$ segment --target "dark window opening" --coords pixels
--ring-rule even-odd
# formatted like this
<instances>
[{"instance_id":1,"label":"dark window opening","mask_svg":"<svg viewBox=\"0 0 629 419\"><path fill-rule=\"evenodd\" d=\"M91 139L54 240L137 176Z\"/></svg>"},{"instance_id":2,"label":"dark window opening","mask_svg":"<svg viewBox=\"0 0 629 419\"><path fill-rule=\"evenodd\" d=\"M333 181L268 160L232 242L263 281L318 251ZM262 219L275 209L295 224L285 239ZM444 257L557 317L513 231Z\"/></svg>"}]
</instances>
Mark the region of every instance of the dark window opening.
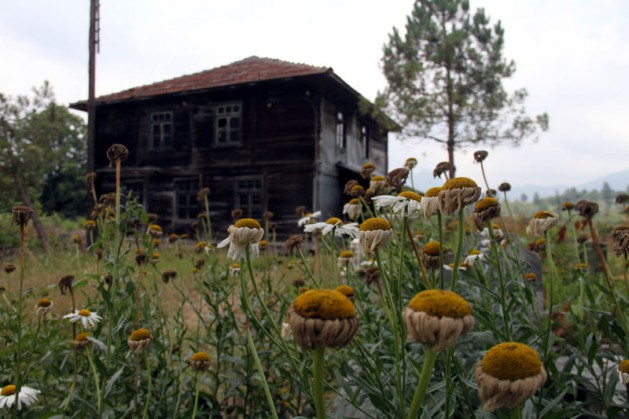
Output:
<instances>
[{"instance_id":1,"label":"dark window opening","mask_svg":"<svg viewBox=\"0 0 629 419\"><path fill-rule=\"evenodd\" d=\"M151 114L151 134L152 142L151 144L153 148L158 148L173 147L173 121L172 112L159 112Z\"/></svg>"},{"instance_id":2,"label":"dark window opening","mask_svg":"<svg viewBox=\"0 0 629 419\"><path fill-rule=\"evenodd\" d=\"M176 205L176 217L181 220L189 220L196 219L199 212L199 205L197 201L197 193L199 189L199 178L187 178L185 179L179 179L175 180Z\"/></svg>"}]
</instances>

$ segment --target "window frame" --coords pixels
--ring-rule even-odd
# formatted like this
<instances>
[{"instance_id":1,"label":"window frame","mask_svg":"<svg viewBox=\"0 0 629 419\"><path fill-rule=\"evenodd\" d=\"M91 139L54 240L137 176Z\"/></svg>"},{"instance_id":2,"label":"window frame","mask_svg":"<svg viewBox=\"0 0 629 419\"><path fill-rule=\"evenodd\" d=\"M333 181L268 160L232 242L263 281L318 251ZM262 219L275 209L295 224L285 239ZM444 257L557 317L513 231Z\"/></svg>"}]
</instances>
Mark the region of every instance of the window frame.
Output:
<instances>
[{"instance_id":1,"label":"window frame","mask_svg":"<svg viewBox=\"0 0 629 419\"><path fill-rule=\"evenodd\" d=\"M214 134L213 145L216 147L236 147L242 145L243 131L243 110L242 101L230 101L216 104L214 111ZM221 108L226 108L233 107L238 106L238 111L234 112L233 110L228 112L227 109L221 113ZM238 118L238 128L231 127L232 119ZM224 130L227 133L225 142L220 142L221 135ZM225 118L227 122L226 122L224 127L219 126L221 118ZM238 139L233 141L232 137L234 132L238 132Z\"/></svg>"},{"instance_id":2,"label":"window frame","mask_svg":"<svg viewBox=\"0 0 629 419\"><path fill-rule=\"evenodd\" d=\"M166 149L174 147L174 118L172 110L160 111L151 112L149 116L150 130L150 149ZM159 144L156 144L155 140L156 138L155 127L159 127L159 131L158 136L159 140ZM155 120L159 116L167 116L167 120ZM170 125L170 133L165 133L165 127Z\"/></svg>"},{"instance_id":3,"label":"window frame","mask_svg":"<svg viewBox=\"0 0 629 419\"><path fill-rule=\"evenodd\" d=\"M190 222L188 221L196 220L200 210L198 201L197 200L197 194L200 189L201 179L197 176L193 176L191 177L176 177L173 179L174 193L174 198L173 219L179 221ZM181 217L180 212L181 206L180 197L185 194L186 196L185 210L189 217ZM191 188L183 189L179 186L183 182L193 182Z\"/></svg>"},{"instance_id":4,"label":"window frame","mask_svg":"<svg viewBox=\"0 0 629 419\"><path fill-rule=\"evenodd\" d=\"M361 153L361 157L368 160L370 153L369 154L370 141L370 130L368 126L363 123L360 128L360 141Z\"/></svg>"},{"instance_id":5,"label":"window frame","mask_svg":"<svg viewBox=\"0 0 629 419\"><path fill-rule=\"evenodd\" d=\"M336 119L335 142L336 148L343 151L347 148L347 123L345 115L342 111L336 111Z\"/></svg>"},{"instance_id":6,"label":"window frame","mask_svg":"<svg viewBox=\"0 0 629 419\"><path fill-rule=\"evenodd\" d=\"M234 208L242 209L244 217L251 218L261 218L261 217L265 210L264 193L264 180L262 176L243 176L235 178L234 182ZM252 188L242 187L238 184L242 182L258 182L258 188ZM252 201L253 196L256 192L259 196L259 208L256 208ZM245 209L241 204L241 196L247 194L247 206Z\"/></svg>"}]
</instances>

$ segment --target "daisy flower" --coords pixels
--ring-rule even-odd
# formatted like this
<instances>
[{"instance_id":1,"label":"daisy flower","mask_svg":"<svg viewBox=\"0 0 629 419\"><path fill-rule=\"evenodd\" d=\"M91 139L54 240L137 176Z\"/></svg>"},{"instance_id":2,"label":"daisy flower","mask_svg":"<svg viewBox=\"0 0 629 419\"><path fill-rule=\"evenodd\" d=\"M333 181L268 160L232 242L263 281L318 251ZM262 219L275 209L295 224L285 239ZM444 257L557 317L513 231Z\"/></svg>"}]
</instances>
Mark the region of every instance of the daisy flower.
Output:
<instances>
[{"instance_id":1,"label":"daisy flower","mask_svg":"<svg viewBox=\"0 0 629 419\"><path fill-rule=\"evenodd\" d=\"M355 220L362 215L362 205L357 198L354 198L344 205L343 210L343 214L347 214L350 219Z\"/></svg>"},{"instance_id":2,"label":"daisy flower","mask_svg":"<svg viewBox=\"0 0 629 419\"><path fill-rule=\"evenodd\" d=\"M321 211L317 211L313 213L308 213L303 217L298 220L298 226L301 227L312 222L316 221L321 215Z\"/></svg>"},{"instance_id":3,"label":"daisy flower","mask_svg":"<svg viewBox=\"0 0 629 419\"><path fill-rule=\"evenodd\" d=\"M473 265L476 260L482 260L484 256L484 254L480 252L480 251L476 249L472 249L465 258L463 263L470 266Z\"/></svg>"},{"instance_id":4,"label":"daisy flower","mask_svg":"<svg viewBox=\"0 0 629 419\"><path fill-rule=\"evenodd\" d=\"M421 195L411 191L404 191L396 196L386 195L382 195L373 197L372 200L377 209L386 208L390 208L394 214L405 216L409 218L418 218L420 214L420 200L422 199Z\"/></svg>"},{"instance_id":5,"label":"daisy flower","mask_svg":"<svg viewBox=\"0 0 629 419\"><path fill-rule=\"evenodd\" d=\"M37 394L41 394L41 391L28 387L22 386L17 396L17 409L19 412L24 404L27 407L37 401ZM0 393L0 408L11 408L16 399L16 386L11 384L3 387Z\"/></svg>"},{"instance_id":6,"label":"daisy flower","mask_svg":"<svg viewBox=\"0 0 629 419\"><path fill-rule=\"evenodd\" d=\"M322 235L327 235L332 232L338 237L348 236L354 239L358 234L358 223L352 223L344 224L343 221L336 217L332 217L324 222L315 223L306 225L304 229L305 233L311 233L317 230L321 231Z\"/></svg>"},{"instance_id":7,"label":"daisy flower","mask_svg":"<svg viewBox=\"0 0 629 419\"><path fill-rule=\"evenodd\" d=\"M227 246L229 243L229 248L227 256L232 259L245 258L247 246L250 246L252 256L257 256L259 253L259 243L265 233L259 222L250 218L244 218L239 220L233 225L229 226L228 231L230 234L228 238L219 243L217 247L220 248Z\"/></svg>"},{"instance_id":8,"label":"daisy flower","mask_svg":"<svg viewBox=\"0 0 629 419\"><path fill-rule=\"evenodd\" d=\"M82 323L84 328L89 328L95 326L103 318L95 313L90 312L90 310L86 309L77 310L62 317L67 318L73 323L74 323L80 320Z\"/></svg>"}]
</instances>

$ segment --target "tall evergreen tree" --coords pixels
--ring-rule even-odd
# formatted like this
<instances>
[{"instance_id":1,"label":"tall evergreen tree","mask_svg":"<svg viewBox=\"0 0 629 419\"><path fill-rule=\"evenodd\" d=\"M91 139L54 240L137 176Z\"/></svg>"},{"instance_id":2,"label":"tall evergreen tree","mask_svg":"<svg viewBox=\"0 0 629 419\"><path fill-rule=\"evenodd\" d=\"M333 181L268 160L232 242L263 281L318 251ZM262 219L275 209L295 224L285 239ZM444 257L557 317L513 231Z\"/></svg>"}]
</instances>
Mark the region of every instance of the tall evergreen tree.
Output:
<instances>
[{"instance_id":1,"label":"tall evergreen tree","mask_svg":"<svg viewBox=\"0 0 629 419\"><path fill-rule=\"evenodd\" d=\"M517 145L524 139L548 128L548 115L544 113L533 118L526 115L523 105L528 94L524 88L509 95L501 82L515 72L515 63L503 58L504 32L500 22L492 26L483 9L478 9L472 16L468 0L416 0L411 15L408 16L404 35L395 27L383 51L382 66L389 85L378 97L376 104L385 104L403 128L402 137L434 140L445 145L452 168L449 175L454 176L454 152L457 147L478 143L496 144L505 140Z\"/></svg>"}]
</instances>

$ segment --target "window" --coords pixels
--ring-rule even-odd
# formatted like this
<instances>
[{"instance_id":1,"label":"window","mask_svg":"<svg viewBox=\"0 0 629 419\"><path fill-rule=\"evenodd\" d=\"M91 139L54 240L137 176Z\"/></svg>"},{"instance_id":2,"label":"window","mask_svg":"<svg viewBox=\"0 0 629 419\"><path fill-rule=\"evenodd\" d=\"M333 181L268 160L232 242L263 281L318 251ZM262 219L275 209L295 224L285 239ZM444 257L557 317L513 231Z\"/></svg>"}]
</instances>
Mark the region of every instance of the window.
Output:
<instances>
[{"instance_id":1,"label":"window","mask_svg":"<svg viewBox=\"0 0 629 419\"><path fill-rule=\"evenodd\" d=\"M159 112L151 114L151 128L152 148L158 148L171 147L173 144L173 121L172 112Z\"/></svg>"},{"instance_id":2,"label":"window","mask_svg":"<svg viewBox=\"0 0 629 419\"><path fill-rule=\"evenodd\" d=\"M342 112L337 112L336 133L336 144L339 149L344 149L346 145L346 129L345 125L344 116Z\"/></svg>"},{"instance_id":3,"label":"window","mask_svg":"<svg viewBox=\"0 0 629 419\"><path fill-rule=\"evenodd\" d=\"M362 127L361 125L361 135L360 139L361 145L361 156L364 158L369 158L369 131L367 127L363 125Z\"/></svg>"},{"instance_id":4,"label":"window","mask_svg":"<svg viewBox=\"0 0 629 419\"><path fill-rule=\"evenodd\" d=\"M263 212L262 191L262 180L259 178L252 178L248 179L240 179L236 181L235 188L235 195L236 199L235 208L239 208L243 210L243 215L249 218L261 218Z\"/></svg>"},{"instance_id":5,"label":"window","mask_svg":"<svg viewBox=\"0 0 629 419\"><path fill-rule=\"evenodd\" d=\"M183 179L175 179L175 194L176 199L175 206L176 216L178 219L185 220L196 219L199 211L199 206L197 200L197 193L199 189L199 182L198 178L187 178Z\"/></svg>"},{"instance_id":6,"label":"window","mask_svg":"<svg viewBox=\"0 0 629 419\"><path fill-rule=\"evenodd\" d=\"M215 137L216 145L222 146L237 145L241 145L241 126L242 108L241 103L236 102L217 105L216 109L216 116Z\"/></svg>"}]
</instances>

